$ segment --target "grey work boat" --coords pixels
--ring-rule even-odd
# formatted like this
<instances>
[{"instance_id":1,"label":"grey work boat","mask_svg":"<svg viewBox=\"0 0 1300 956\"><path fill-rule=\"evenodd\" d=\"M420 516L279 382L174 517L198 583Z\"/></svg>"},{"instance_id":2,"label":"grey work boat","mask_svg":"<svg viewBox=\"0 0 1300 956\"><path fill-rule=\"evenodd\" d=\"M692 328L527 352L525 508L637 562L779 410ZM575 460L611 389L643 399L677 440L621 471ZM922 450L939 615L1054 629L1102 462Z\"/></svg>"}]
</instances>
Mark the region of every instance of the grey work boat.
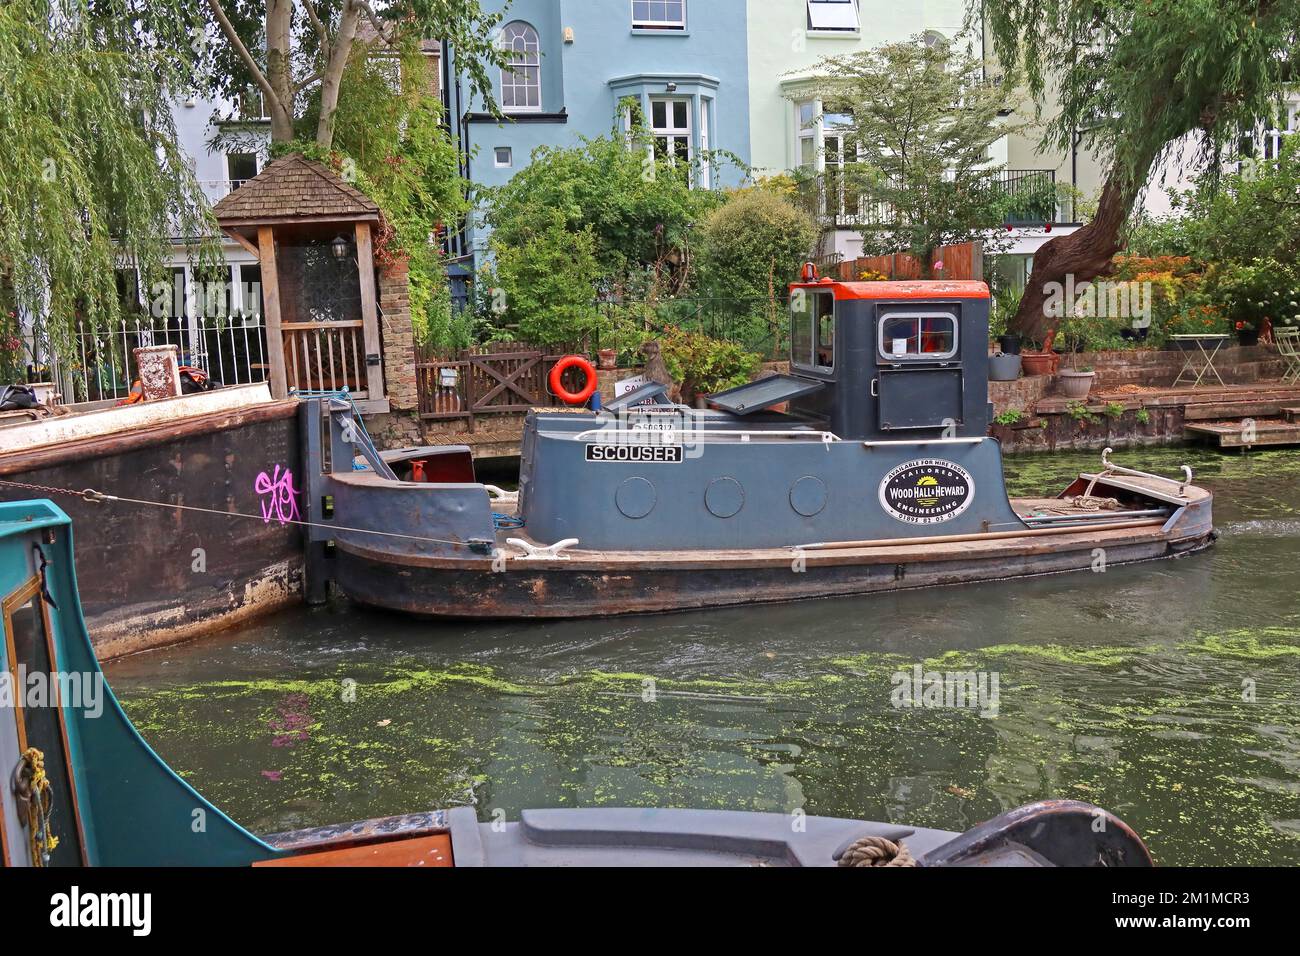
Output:
<instances>
[{"instance_id":1,"label":"grey work boat","mask_svg":"<svg viewBox=\"0 0 1300 956\"><path fill-rule=\"evenodd\" d=\"M414 448L380 455L362 439L347 403L328 399L306 403L309 600L323 600L331 582L359 602L416 614L477 618L514 618L602 616L868 593L1090 569L1184 555L1211 545L1214 537L1211 494L1193 484L1189 468L1178 479L1146 474L1103 460L1100 469L1037 498L1008 499L999 442L988 436L988 288L977 282L833 282L811 274L791 289L791 371L711 396L707 411L672 404L663 385L644 385L600 411L534 410L526 420L518 495L508 495L476 481L472 457L464 446Z\"/></svg>"}]
</instances>

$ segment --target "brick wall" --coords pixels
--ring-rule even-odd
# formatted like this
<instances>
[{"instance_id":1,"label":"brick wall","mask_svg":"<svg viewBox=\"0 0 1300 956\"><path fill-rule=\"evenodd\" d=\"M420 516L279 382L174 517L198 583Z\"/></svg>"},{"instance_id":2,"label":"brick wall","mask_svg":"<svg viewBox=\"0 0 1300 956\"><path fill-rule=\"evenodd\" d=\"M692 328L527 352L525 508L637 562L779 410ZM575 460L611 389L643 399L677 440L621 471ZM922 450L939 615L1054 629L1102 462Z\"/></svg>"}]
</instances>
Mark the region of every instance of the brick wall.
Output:
<instances>
[{"instance_id":1,"label":"brick wall","mask_svg":"<svg viewBox=\"0 0 1300 956\"><path fill-rule=\"evenodd\" d=\"M381 270L377 289L386 391L391 407L396 411L413 411L418 409L414 337L410 308L408 267L404 261L392 264Z\"/></svg>"}]
</instances>

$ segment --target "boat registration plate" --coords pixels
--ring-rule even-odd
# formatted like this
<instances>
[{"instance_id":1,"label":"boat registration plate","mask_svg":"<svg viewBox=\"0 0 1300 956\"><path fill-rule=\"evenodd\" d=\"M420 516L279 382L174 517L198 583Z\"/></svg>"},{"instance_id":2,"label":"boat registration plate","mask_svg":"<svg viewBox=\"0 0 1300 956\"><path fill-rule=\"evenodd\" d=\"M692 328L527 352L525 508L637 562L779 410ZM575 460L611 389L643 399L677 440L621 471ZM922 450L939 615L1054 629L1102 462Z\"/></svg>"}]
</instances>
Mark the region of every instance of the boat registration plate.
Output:
<instances>
[{"instance_id":1,"label":"boat registration plate","mask_svg":"<svg viewBox=\"0 0 1300 956\"><path fill-rule=\"evenodd\" d=\"M684 459L683 446L653 443L634 443L620 444L606 443L604 444L587 444L585 452L586 461L591 462L654 463L681 463Z\"/></svg>"}]
</instances>

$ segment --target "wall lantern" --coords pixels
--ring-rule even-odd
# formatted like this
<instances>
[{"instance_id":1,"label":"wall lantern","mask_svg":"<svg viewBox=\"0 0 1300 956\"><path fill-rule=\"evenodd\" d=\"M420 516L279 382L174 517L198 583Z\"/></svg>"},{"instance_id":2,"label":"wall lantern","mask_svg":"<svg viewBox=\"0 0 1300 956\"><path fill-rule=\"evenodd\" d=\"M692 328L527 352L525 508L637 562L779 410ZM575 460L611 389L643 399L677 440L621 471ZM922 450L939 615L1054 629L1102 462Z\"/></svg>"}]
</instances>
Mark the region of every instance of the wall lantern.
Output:
<instances>
[{"instance_id":1,"label":"wall lantern","mask_svg":"<svg viewBox=\"0 0 1300 956\"><path fill-rule=\"evenodd\" d=\"M341 262L349 258L351 245L346 238L341 235L331 241L330 246L331 255L337 261Z\"/></svg>"}]
</instances>

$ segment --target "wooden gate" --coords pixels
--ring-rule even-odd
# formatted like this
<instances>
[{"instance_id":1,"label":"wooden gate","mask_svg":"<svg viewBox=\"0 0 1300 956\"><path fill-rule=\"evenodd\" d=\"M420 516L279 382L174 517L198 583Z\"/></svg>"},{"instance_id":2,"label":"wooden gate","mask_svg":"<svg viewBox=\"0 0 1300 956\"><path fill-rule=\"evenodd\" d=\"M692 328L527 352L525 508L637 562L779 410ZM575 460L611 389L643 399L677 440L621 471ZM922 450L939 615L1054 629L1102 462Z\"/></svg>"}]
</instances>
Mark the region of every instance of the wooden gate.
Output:
<instances>
[{"instance_id":1,"label":"wooden gate","mask_svg":"<svg viewBox=\"0 0 1300 956\"><path fill-rule=\"evenodd\" d=\"M522 413L536 407L551 407L560 403L549 391L547 380L553 365L569 351L553 354L524 343L514 344L499 344L464 350L447 357L425 352L418 355L416 366L420 416L430 420L468 419L470 432L474 430L475 418L482 415L508 413Z\"/></svg>"}]
</instances>

